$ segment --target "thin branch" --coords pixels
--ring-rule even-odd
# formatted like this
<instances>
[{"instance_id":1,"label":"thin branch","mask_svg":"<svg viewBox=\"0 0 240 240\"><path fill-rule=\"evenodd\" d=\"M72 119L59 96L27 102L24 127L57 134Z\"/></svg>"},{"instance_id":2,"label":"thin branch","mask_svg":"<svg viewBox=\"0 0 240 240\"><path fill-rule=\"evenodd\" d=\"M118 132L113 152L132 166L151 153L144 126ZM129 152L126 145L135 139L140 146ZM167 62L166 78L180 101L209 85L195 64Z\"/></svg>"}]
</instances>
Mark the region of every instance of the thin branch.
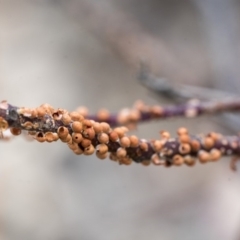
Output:
<instances>
[{"instance_id":1,"label":"thin branch","mask_svg":"<svg viewBox=\"0 0 240 240\"><path fill-rule=\"evenodd\" d=\"M0 105L0 127L3 131L9 129L13 135L20 135L22 130L26 130L35 139L40 142L51 142L59 140L63 142L76 154L90 155L94 153L101 159L109 158L122 164L130 165L132 161L146 165L151 164L169 166L173 165L178 166L185 164L192 167L198 159L202 163L217 161L222 156L240 156L240 137L236 136L225 136L215 133L210 133L206 135L201 135L195 136L189 135L187 129L183 128L179 128L177 132L178 137L172 139L167 131L160 132L160 139L148 141L144 139L140 139L135 136L126 136L128 129L125 127L119 127L112 129L108 123L104 122L97 122L93 120L86 119L77 111L72 112L62 109L53 109L49 104L44 104L37 108L33 109L15 107L3 101ZM233 109L239 108L239 104L233 103L227 105ZM235 168L235 160L231 163L232 168Z\"/></svg>"},{"instance_id":2,"label":"thin branch","mask_svg":"<svg viewBox=\"0 0 240 240\"><path fill-rule=\"evenodd\" d=\"M140 72L138 78L139 80L144 86L160 95L172 100L179 101L185 101L185 102L191 99L195 98L206 101L223 99L237 97L237 95L232 93L220 90L204 87L196 86L185 84L173 83L168 80L164 78L160 78L151 73L147 67L143 62L141 65Z\"/></svg>"},{"instance_id":3,"label":"thin branch","mask_svg":"<svg viewBox=\"0 0 240 240\"><path fill-rule=\"evenodd\" d=\"M185 102L190 100L196 98L202 101L218 101L222 99L237 99L239 96L230 92L223 91L221 90L208 88L204 87L194 86L186 84L172 83L164 78L159 78L152 74L149 70L146 64L142 62L139 75L139 81L146 87L159 95L169 99L169 100L177 102ZM233 114L227 114L223 113L220 118L216 118L213 120L219 122L217 123L225 126L223 127L230 129L235 132L239 130L240 126L239 121L239 115Z\"/></svg>"},{"instance_id":4,"label":"thin branch","mask_svg":"<svg viewBox=\"0 0 240 240\"><path fill-rule=\"evenodd\" d=\"M85 114L85 117L99 122L104 121L108 123L112 126L125 125L131 127L138 123L153 120L157 120L170 118L179 117L191 118L206 114L215 114L223 112L238 112L240 109L240 98L235 98L231 99L227 99L220 101L208 101L202 102L195 99L188 102L184 104L165 106L161 106L157 105L153 106L149 106L138 100L131 109L127 108L121 110L116 114L111 114L106 110L101 110L95 115Z\"/></svg>"}]
</instances>

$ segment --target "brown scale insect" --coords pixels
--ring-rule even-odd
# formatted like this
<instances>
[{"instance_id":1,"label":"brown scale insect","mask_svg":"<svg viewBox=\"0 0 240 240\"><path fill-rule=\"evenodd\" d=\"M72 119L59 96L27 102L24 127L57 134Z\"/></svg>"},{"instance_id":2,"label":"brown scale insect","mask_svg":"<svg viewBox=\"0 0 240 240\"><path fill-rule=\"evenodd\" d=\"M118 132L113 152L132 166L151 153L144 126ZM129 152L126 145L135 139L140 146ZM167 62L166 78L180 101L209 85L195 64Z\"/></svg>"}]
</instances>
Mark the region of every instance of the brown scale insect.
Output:
<instances>
[{"instance_id":1,"label":"brown scale insect","mask_svg":"<svg viewBox=\"0 0 240 240\"><path fill-rule=\"evenodd\" d=\"M11 129L10 127L10 131L13 135L17 136L21 134L21 129L20 128L16 128L12 127Z\"/></svg>"},{"instance_id":2,"label":"brown scale insect","mask_svg":"<svg viewBox=\"0 0 240 240\"><path fill-rule=\"evenodd\" d=\"M190 153L191 149L190 145L187 143L183 143L179 145L179 153L183 155Z\"/></svg>"},{"instance_id":3,"label":"brown scale insect","mask_svg":"<svg viewBox=\"0 0 240 240\"><path fill-rule=\"evenodd\" d=\"M8 124L6 120L1 117L0 118L0 138L4 139L2 138L4 138L3 134L3 130L4 131L8 129Z\"/></svg>"}]
</instances>

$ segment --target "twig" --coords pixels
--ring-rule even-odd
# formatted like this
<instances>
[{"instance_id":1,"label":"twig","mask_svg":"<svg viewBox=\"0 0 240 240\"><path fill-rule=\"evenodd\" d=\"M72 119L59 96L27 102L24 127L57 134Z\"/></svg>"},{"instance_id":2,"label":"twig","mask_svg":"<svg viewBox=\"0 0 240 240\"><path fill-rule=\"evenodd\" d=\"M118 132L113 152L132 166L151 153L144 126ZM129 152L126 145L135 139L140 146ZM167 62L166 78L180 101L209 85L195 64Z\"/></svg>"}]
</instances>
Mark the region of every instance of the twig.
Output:
<instances>
[{"instance_id":1,"label":"twig","mask_svg":"<svg viewBox=\"0 0 240 240\"><path fill-rule=\"evenodd\" d=\"M146 66L142 63L140 71L138 78L141 83L146 87L151 90L169 99L177 101L181 100L182 101L187 101L194 98L210 101L211 100L216 100L236 97L238 96L231 93L215 89L212 89L204 87L195 86L184 84L171 83L171 82L164 78L160 78L150 73Z\"/></svg>"},{"instance_id":2,"label":"twig","mask_svg":"<svg viewBox=\"0 0 240 240\"><path fill-rule=\"evenodd\" d=\"M236 136L222 136L216 133L210 133L206 135L201 135L195 136L189 135L187 129L183 128L178 129L178 137L174 138L170 138L170 134L165 130L160 133L161 138L157 140L150 140L140 139L135 136L127 136L126 133L129 130L125 127L118 127L113 129L105 122L97 122L93 120L85 119L79 112L75 111L70 113L63 109L53 109L49 104L44 104L37 108L33 109L15 107L3 101L0 105L0 127L3 131L9 129L13 135L20 135L22 130L26 130L35 139L40 142L51 142L59 140L67 144L70 149L76 154L90 155L94 153L101 159L109 158L122 164L130 165L132 161L146 165L151 164L169 166L174 165L179 166L185 163L186 165L191 166L195 164L197 159L202 163L217 161L222 156L240 156L240 137ZM228 106L236 110L240 106L235 102Z\"/></svg>"},{"instance_id":3,"label":"twig","mask_svg":"<svg viewBox=\"0 0 240 240\"><path fill-rule=\"evenodd\" d=\"M153 106L146 106L142 101L137 101L131 109L127 108L123 109L116 114L111 114L106 110L102 109L95 115L90 115L86 114L85 117L99 122L104 121L108 123L112 126L122 125L126 125L130 127L135 124L141 122L145 122L150 120L171 118L178 117L183 117L190 118L197 117L204 114L214 114L224 112L235 112L240 110L240 98L235 98L233 99L227 99L220 101L208 101L202 102L195 99L183 104L167 106L161 106L157 105Z\"/></svg>"}]
</instances>

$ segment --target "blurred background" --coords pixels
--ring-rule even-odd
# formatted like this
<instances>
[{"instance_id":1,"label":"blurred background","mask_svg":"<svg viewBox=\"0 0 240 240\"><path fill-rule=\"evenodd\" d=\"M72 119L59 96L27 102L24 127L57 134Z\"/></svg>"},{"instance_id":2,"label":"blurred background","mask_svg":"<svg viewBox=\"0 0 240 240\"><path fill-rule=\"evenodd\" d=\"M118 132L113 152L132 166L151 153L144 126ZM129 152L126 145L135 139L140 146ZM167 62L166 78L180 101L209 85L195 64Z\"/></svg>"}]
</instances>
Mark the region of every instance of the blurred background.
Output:
<instances>
[{"instance_id":1,"label":"blurred background","mask_svg":"<svg viewBox=\"0 0 240 240\"><path fill-rule=\"evenodd\" d=\"M145 63L153 74L174 84L186 84L224 90L234 95L239 93L240 85L240 69L239 65L240 47L240 1L228 0L169 0L100 0L1 0L0 10L0 99L17 106L34 107L46 102L54 106L72 110L81 105L87 106L92 113L103 107L115 112L122 108L131 106L138 98L149 104L172 104L173 100L162 98L140 84L138 78L141 61ZM28 141L24 138L19 137L7 142L1 142L0 153L0 240L76 240L149 239L153 240L166 239L203 240L240 239L239 223L240 219L240 173L231 171L229 167L230 158L224 158L217 163L205 165L198 164L192 168L185 167L168 169L154 166L145 167L141 165L121 166L109 160L100 160L95 157L76 156L61 143L49 144ZM143 138L159 138L159 130L165 129L174 134L178 127L185 126L193 134L217 131L226 134L236 134L240 128L239 116L220 116L214 117L206 116L195 119L178 119L141 124L133 133Z\"/></svg>"}]
</instances>

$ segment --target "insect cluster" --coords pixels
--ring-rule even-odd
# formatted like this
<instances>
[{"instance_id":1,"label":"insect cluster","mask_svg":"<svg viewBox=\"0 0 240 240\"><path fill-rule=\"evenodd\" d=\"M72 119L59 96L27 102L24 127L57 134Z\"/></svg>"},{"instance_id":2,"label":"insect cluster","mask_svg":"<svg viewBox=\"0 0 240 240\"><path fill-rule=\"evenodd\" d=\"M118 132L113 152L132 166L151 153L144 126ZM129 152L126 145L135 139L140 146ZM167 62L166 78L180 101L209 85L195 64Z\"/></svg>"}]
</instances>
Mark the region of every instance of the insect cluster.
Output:
<instances>
[{"instance_id":1,"label":"insect cluster","mask_svg":"<svg viewBox=\"0 0 240 240\"><path fill-rule=\"evenodd\" d=\"M223 155L240 156L240 138L237 136L228 137L212 132L206 135L200 135L194 136L189 134L187 128L179 128L177 132L177 137L171 138L170 134L166 131L160 131L160 139L152 140L140 139L136 136L127 134L129 129L124 126L115 128L110 124L111 120L111 116L107 110L100 110L94 119L89 119L88 113L86 108L80 108L75 111L71 112L61 108L55 109L48 104L43 104L36 108L31 109L15 107L3 101L0 105L0 129L5 130L10 129L11 134L16 136L21 134L22 130L27 131L30 136L39 142L54 142L59 140L64 143L77 155L91 155L95 153L99 159L103 159L108 158L121 164L129 165L132 161L146 165L153 163L155 165L163 165L168 167L173 165L178 166L185 164L192 167L198 161L202 163L218 161ZM144 116L143 105L138 104L134 110L126 112L122 111L116 117L118 121L130 124L136 124L138 120ZM160 116L163 112L163 108L154 106L147 111L153 116ZM105 120L108 122L101 121L99 122L95 120Z\"/></svg>"}]
</instances>

